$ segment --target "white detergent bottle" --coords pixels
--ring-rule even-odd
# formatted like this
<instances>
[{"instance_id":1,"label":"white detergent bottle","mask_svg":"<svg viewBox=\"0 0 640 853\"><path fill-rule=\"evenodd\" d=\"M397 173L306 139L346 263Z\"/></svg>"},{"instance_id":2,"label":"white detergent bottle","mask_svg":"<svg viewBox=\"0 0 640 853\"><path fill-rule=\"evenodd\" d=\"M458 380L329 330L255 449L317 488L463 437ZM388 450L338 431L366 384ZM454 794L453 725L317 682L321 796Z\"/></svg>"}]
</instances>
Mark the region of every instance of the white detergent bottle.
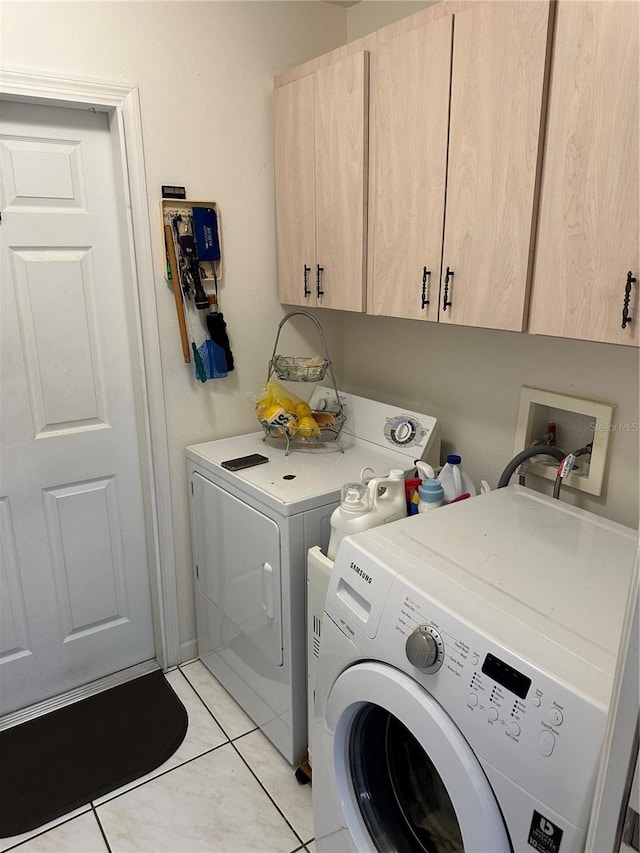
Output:
<instances>
[{"instance_id":1,"label":"white detergent bottle","mask_svg":"<svg viewBox=\"0 0 640 853\"><path fill-rule=\"evenodd\" d=\"M445 503L449 503L461 495L467 493L472 496L476 495L476 489L469 477L463 471L461 465L462 460L460 456L453 454L447 456L446 463L438 475L438 479L443 486Z\"/></svg>"},{"instance_id":2,"label":"white detergent bottle","mask_svg":"<svg viewBox=\"0 0 640 853\"><path fill-rule=\"evenodd\" d=\"M331 518L331 532L328 546L327 555L330 560L335 560L339 544L346 535L367 529L376 523L371 511L371 502L368 487L365 483L345 483L341 490L341 503L333 512Z\"/></svg>"},{"instance_id":3,"label":"white detergent bottle","mask_svg":"<svg viewBox=\"0 0 640 853\"><path fill-rule=\"evenodd\" d=\"M327 553L328 558L335 561L339 545L344 537L406 516L406 501L404 485L404 472L399 469L392 469L387 477L371 479L368 483L348 483L342 486L342 502L331 515L331 533Z\"/></svg>"},{"instance_id":4,"label":"white detergent bottle","mask_svg":"<svg viewBox=\"0 0 640 853\"><path fill-rule=\"evenodd\" d=\"M369 493L371 504L371 512L375 518L375 525L383 524L406 517L407 513L406 499L404 481L404 471L400 469L391 469L387 478L372 479L368 484Z\"/></svg>"}]
</instances>

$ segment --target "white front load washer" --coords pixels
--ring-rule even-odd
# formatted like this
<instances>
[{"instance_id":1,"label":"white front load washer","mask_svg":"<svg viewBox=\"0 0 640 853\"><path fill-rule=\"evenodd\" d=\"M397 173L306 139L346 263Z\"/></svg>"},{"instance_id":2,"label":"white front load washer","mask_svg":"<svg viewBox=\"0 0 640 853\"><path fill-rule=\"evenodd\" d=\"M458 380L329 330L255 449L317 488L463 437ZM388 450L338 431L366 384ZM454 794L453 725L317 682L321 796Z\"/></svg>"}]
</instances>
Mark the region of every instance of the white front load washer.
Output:
<instances>
[{"instance_id":1,"label":"white front load washer","mask_svg":"<svg viewBox=\"0 0 640 853\"><path fill-rule=\"evenodd\" d=\"M267 439L262 431L187 447L187 467L191 501L191 520L199 658L292 764L302 761L307 751L305 594L307 549L317 544L327 549L331 514L340 501L342 484L360 479L362 469L369 466L376 476L386 476L391 468L413 469L417 457L439 465L440 429L435 418L339 391L346 420L338 443L292 445L292 452L285 456L285 443ZM336 402L336 390L317 385L309 402L314 410L330 409ZM233 472L223 467L222 462L256 453L267 457L269 462Z\"/></svg>"},{"instance_id":2,"label":"white front load washer","mask_svg":"<svg viewBox=\"0 0 640 853\"><path fill-rule=\"evenodd\" d=\"M345 538L340 548L327 594L318 667L313 738L313 796L317 853L388 851L399 853L503 853L537 850L546 853L576 853L584 847L624 612L637 546L636 532L519 486L513 486Z\"/></svg>"}]
</instances>

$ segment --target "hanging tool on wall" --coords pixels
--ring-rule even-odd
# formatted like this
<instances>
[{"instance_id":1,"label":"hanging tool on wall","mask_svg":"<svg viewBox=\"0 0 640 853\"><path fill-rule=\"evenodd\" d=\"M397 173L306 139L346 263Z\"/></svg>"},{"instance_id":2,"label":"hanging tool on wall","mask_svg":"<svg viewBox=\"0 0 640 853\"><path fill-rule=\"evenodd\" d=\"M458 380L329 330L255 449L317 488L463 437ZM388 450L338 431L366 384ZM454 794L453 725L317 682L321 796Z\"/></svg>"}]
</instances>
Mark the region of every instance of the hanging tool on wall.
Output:
<instances>
[{"instance_id":1,"label":"hanging tool on wall","mask_svg":"<svg viewBox=\"0 0 640 853\"><path fill-rule=\"evenodd\" d=\"M225 376L234 369L234 361L223 316L219 309L218 282L216 268L216 262L220 260L221 254L216 211L210 207L193 207L193 231L196 239L197 253L200 262L210 262L214 282L214 293L210 300L213 311L205 316L210 337L208 350L212 357L212 362L216 375Z\"/></svg>"},{"instance_id":2,"label":"hanging tool on wall","mask_svg":"<svg viewBox=\"0 0 640 853\"><path fill-rule=\"evenodd\" d=\"M202 263L206 261L210 262L212 275L217 284L216 262L220 260L221 255L216 210L211 207L194 207L192 211L193 223L193 233L195 238L198 260Z\"/></svg>"},{"instance_id":3,"label":"hanging tool on wall","mask_svg":"<svg viewBox=\"0 0 640 853\"><path fill-rule=\"evenodd\" d=\"M184 291L181 291L186 320L189 330L189 336L191 340L191 349L193 353L194 366L195 370L195 375L198 380L202 382L206 382L207 376L206 371L199 348L196 345L189 317L188 308Z\"/></svg>"},{"instance_id":4,"label":"hanging tool on wall","mask_svg":"<svg viewBox=\"0 0 640 853\"><path fill-rule=\"evenodd\" d=\"M165 240L168 263L171 276L171 280L179 326L182 349L185 363L190 363L190 355L186 329L185 312L182 291L179 278L177 261L176 256L171 225L165 223Z\"/></svg>"},{"instance_id":5,"label":"hanging tool on wall","mask_svg":"<svg viewBox=\"0 0 640 853\"><path fill-rule=\"evenodd\" d=\"M201 281L199 261L197 256L195 240L192 234L182 234L179 238L179 242L183 258L184 257L191 283L193 284L195 306L200 310L208 310L209 306L209 302Z\"/></svg>"},{"instance_id":6,"label":"hanging tool on wall","mask_svg":"<svg viewBox=\"0 0 640 853\"><path fill-rule=\"evenodd\" d=\"M222 312L218 311L217 309L207 315L207 326L211 339L214 344L220 351L226 365L227 371L232 372L235 366L227 331L226 326Z\"/></svg>"},{"instance_id":7,"label":"hanging tool on wall","mask_svg":"<svg viewBox=\"0 0 640 853\"><path fill-rule=\"evenodd\" d=\"M190 346L193 356L196 378L202 382L206 381L207 376L201 355L196 345L189 317L189 311L187 299L193 291L189 262L181 241L185 235L180 235L180 225L183 217L179 214L172 217L171 224L165 223L165 237L173 287L179 321L183 351L186 363L190 363L189 344L187 340L187 325L189 330ZM204 298L208 300L203 290Z\"/></svg>"},{"instance_id":8,"label":"hanging tool on wall","mask_svg":"<svg viewBox=\"0 0 640 853\"><path fill-rule=\"evenodd\" d=\"M177 307L179 302L184 325L181 329L185 361L189 361L189 348L192 351L197 379L203 382L211 378L224 378L235 366L223 315L219 311L218 278L221 256L217 214L214 206L197 203L190 203L186 201L178 207L163 202L163 212L169 271ZM189 316L189 303L194 304L198 312L214 309L204 317L208 335L199 347L196 344ZM214 294L207 294L203 285L213 277ZM206 263L211 265L211 277L205 267ZM191 344L187 341L187 325Z\"/></svg>"}]
</instances>

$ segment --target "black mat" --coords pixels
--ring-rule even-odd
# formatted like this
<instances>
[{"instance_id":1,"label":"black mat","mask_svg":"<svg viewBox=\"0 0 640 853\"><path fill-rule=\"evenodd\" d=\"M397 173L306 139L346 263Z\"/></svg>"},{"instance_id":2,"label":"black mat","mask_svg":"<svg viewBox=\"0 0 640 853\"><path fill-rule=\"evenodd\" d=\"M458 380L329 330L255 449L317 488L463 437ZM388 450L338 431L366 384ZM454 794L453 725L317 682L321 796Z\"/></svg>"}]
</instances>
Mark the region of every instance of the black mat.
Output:
<instances>
[{"instance_id":1,"label":"black mat","mask_svg":"<svg viewBox=\"0 0 640 853\"><path fill-rule=\"evenodd\" d=\"M188 720L186 710L160 671L156 671L4 731L0 732L0 837L8 837L36 828L157 768L175 752L186 734Z\"/></svg>"}]
</instances>

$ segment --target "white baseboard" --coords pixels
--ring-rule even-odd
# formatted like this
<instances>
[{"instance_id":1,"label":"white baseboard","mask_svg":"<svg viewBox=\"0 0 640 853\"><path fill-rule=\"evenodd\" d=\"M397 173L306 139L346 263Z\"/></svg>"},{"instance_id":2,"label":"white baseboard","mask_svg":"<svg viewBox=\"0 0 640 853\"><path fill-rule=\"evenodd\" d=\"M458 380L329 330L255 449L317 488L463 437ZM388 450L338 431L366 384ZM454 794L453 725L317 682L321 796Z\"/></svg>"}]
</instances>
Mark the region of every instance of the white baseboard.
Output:
<instances>
[{"instance_id":1,"label":"white baseboard","mask_svg":"<svg viewBox=\"0 0 640 853\"><path fill-rule=\"evenodd\" d=\"M198 647L196 638L182 643L180 645L180 663L183 664L197 658L198 656Z\"/></svg>"}]
</instances>

